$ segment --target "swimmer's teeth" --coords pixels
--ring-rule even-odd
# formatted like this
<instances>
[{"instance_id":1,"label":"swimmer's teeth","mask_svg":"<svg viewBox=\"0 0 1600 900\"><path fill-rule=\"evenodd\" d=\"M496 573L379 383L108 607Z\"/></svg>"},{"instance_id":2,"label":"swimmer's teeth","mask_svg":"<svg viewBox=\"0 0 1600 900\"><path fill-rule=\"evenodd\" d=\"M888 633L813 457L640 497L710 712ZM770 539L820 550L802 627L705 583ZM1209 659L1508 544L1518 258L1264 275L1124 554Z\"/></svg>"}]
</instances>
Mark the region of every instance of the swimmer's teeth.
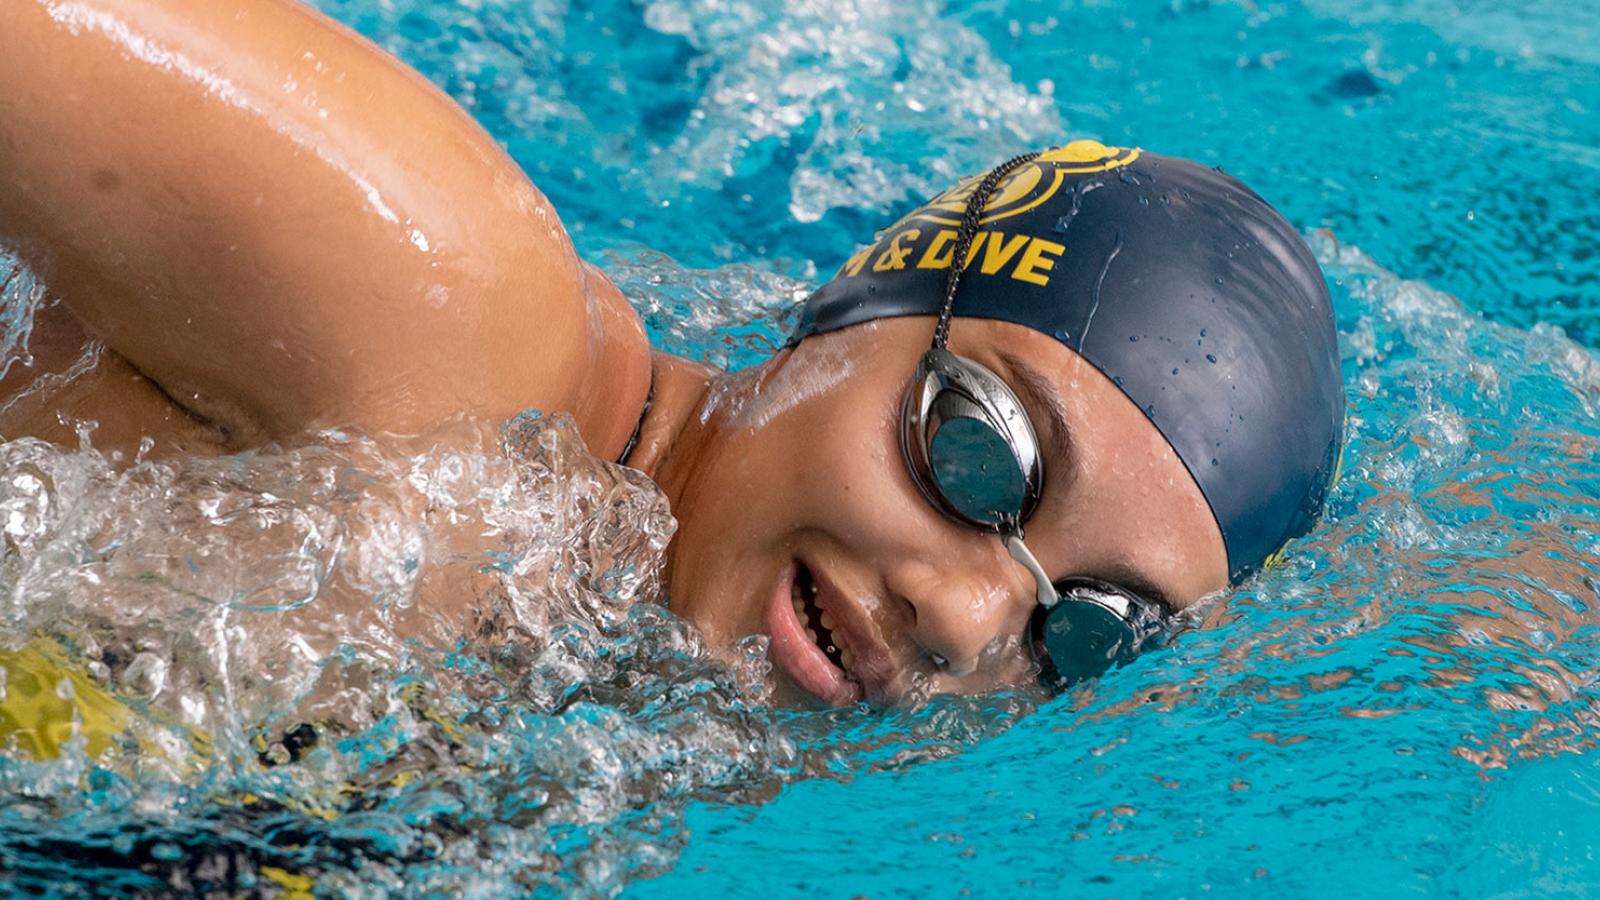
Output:
<instances>
[{"instance_id":1,"label":"swimmer's teeth","mask_svg":"<svg viewBox=\"0 0 1600 900\"><path fill-rule=\"evenodd\" d=\"M791 593L791 603L808 639L827 655L830 662L848 671L853 664L853 657L833 639L834 621L828 613L817 607L818 588L809 571L802 567L794 580ZM825 644L821 634L828 635Z\"/></svg>"}]
</instances>

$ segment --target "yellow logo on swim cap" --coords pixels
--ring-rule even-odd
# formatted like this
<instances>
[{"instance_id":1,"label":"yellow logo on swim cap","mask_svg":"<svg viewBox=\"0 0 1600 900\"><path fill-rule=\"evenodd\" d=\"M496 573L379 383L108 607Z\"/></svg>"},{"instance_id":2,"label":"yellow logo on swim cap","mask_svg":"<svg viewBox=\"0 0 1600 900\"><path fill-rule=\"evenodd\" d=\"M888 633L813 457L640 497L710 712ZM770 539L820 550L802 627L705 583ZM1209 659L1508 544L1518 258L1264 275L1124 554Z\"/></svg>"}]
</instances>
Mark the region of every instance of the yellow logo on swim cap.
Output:
<instances>
[{"instance_id":1,"label":"yellow logo on swim cap","mask_svg":"<svg viewBox=\"0 0 1600 900\"><path fill-rule=\"evenodd\" d=\"M1037 158L1037 162L1047 162L1071 164L1070 171L1081 173L1108 170L1128 164L1137 159L1141 151L1137 148L1129 150L1108 146L1092 140L1079 140L1044 152Z\"/></svg>"},{"instance_id":2,"label":"yellow logo on swim cap","mask_svg":"<svg viewBox=\"0 0 1600 900\"><path fill-rule=\"evenodd\" d=\"M1111 147L1092 140L1079 140L1045 151L1029 163L1021 166L1000 182L986 203L980 224L987 224L1024 213L1044 203L1056 194L1067 175L1107 171L1127 165L1139 158L1141 150ZM945 225L959 225L969 197L983 176L973 176L937 196L893 226L912 220L922 220Z\"/></svg>"}]
</instances>

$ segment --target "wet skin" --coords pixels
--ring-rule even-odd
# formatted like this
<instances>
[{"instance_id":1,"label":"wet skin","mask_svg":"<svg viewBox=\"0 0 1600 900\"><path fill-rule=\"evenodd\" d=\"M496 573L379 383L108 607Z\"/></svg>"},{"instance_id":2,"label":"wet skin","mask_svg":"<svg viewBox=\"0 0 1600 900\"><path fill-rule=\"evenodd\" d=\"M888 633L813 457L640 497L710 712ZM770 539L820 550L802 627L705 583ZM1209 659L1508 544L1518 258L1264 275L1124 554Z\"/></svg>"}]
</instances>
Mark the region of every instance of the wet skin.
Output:
<instances>
[{"instance_id":1,"label":"wet skin","mask_svg":"<svg viewBox=\"0 0 1600 900\"><path fill-rule=\"evenodd\" d=\"M571 412L593 453L613 459L628 440L653 377L656 398L631 461L664 488L681 525L667 555L670 603L722 649L751 634L771 633L776 676L786 696L836 702L898 700L916 681L933 690L981 691L1028 677L1031 665L1018 642L1034 602L1033 583L995 538L945 519L917 493L900 458L895 427L901 395L934 327L929 319L887 320L812 338L756 368L729 376L648 350L641 322L603 273L579 260L551 205L485 132L424 79L358 36L291 0L18 0L0 5L0 238L17 249L61 300L38 317L33 367L16 366L0 385L0 434L76 441L62 414L96 422L95 446L129 454L147 437L160 453L229 452L335 425L406 435L458 414L494 421L530 407ZM1104 377L1062 344L1018 325L957 319L950 347L992 368L1018 391L1046 447L1044 500L1027 526L1028 543L1052 576L1090 575L1159 592L1178 609L1226 585L1225 553L1216 524L1192 479L1151 423ZM811 585L851 663L841 673L803 636L789 601L795 579ZM1060 428L1029 393L1059 401Z\"/></svg>"},{"instance_id":2,"label":"wet skin","mask_svg":"<svg viewBox=\"0 0 1600 900\"><path fill-rule=\"evenodd\" d=\"M614 456L632 431L649 385L648 342L637 316L607 279L579 258L553 208L504 150L456 104L411 68L296 0L9 0L0 4L0 241L17 249L88 333L101 340L233 449L340 423L393 432L420 432L455 414L502 419L528 407L571 412L595 453Z\"/></svg>"},{"instance_id":3,"label":"wet skin","mask_svg":"<svg viewBox=\"0 0 1600 900\"><path fill-rule=\"evenodd\" d=\"M755 369L714 382L673 451L651 472L672 499L681 528L669 552L669 591L673 609L697 623L719 646L782 626L784 582L798 562L820 586L817 604L831 615L837 640L851 652L854 665L844 685L813 692L830 702L898 700L922 675L929 690L966 692L992 689L1030 676L1032 664L1020 640L1037 597L1032 579L994 537L945 518L916 490L899 452L898 416L901 397L934 328L931 317L882 320L811 338ZM1104 375L1059 342L1022 326L989 320L957 319L950 347L999 373L1020 396L1045 448L1045 493L1026 528L1028 544L1053 578L1082 574L1139 588L1180 609L1227 585L1225 548L1210 509L1181 461L1152 424ZM777 675L790 685L816 657L774 651ZM1059 423L1038 402L1059 404Z\"/></svg>"}]
</instances>

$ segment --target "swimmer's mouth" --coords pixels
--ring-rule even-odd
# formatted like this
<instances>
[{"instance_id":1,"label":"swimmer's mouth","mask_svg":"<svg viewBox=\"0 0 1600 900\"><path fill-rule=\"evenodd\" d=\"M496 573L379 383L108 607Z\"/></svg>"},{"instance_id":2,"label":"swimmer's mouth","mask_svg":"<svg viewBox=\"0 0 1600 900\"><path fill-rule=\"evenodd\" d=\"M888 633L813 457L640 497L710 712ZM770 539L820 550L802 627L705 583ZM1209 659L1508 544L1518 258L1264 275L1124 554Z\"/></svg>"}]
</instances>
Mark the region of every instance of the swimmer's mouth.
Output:
<instances>
[{"instance_id":1,"label":"swimmer's mouth","mask_svg":"<svg viewBox=\"0 0 1600 900\"><path fill-rule=\"evenodd\" d=\"M770 657L798 688L829 705L847 705L864 701L875 704L893 704L906 692L905 673L864 606L872 598L858 589L847 590L824 571L795 558L780 578L782 593L773 595L766 619Z\"/></svg>"},{"instance_id":2,"label":"swimmer's mouth","mask_svg":"<svg viewBox=\"0 0 1600 900\"><path fill-rule=\"evenodd\" d=\"M818 587L811 571L804 563L797 563L797 569L791 592L792 604L808 638L820 648L825 656L848 677L851 673L854 661L850 651L841 646L834 634L835 624L829 614L817 604Z\"/></svg>"}]
</instances>

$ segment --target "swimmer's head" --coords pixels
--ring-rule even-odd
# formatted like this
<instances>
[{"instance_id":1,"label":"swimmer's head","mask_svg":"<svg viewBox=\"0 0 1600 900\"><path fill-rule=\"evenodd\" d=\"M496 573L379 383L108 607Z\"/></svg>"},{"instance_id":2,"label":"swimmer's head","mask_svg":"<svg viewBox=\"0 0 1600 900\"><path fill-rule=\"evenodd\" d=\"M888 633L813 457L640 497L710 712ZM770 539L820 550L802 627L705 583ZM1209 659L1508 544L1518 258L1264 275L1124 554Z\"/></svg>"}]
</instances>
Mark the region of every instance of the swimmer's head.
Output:
<instances>
[{"instance_id":1,"label":"swimmer's head","mask_svg":"<svg viewBox=\"0 0 1600 900\"><path fill-rule=\"evenodd\" d=\"M949 322L947 350L993 374L1025 420L1043 474L1021 514L1039 579L995 535L937 503L904 446L908 389L937 329L960 224L977 178L941 194L885 230L809 300L794 340L771 361L723 381L703 415L690 459L662 482L675 497L681 531L670 552L671 604L720 644L764 632L779 680L825 701L895 700L911 689L969 692L1015 683L1038 672L1030 635L1042 583L1111 583L1176 610L1247 575L1313 522L1331 480L1341 436L1343 407L1330 306L1321 274L1297 233L1265 202L1227 175L1181 160L1080 142L1044 153L1000 178L981 208Z\"/></svg>"},{"instance_id":2,"label":"swimmer's head","mask_svg":"<svg viewBox=\"0 0 1600 900\"><path fill-rule=\"evenodd\" d=\"M1231 580L1243 579L1316 520L1333 477L1341 442L1344 408L1335 328L1325 280L1308 247L1285 219L1248 187L1218 170L1180 159L1079 140L1021 163L1003 178L984 204L954 304L955 316L1011 321L1052 337L1090 362L1139 407L1177 452L1212 508L1226 543ZM808 302L793 340L885 317L939 313L964 206L980 179L971 178L930 200L885 231L874 245L858 252Z\"/></svg>"}]
</instances>

